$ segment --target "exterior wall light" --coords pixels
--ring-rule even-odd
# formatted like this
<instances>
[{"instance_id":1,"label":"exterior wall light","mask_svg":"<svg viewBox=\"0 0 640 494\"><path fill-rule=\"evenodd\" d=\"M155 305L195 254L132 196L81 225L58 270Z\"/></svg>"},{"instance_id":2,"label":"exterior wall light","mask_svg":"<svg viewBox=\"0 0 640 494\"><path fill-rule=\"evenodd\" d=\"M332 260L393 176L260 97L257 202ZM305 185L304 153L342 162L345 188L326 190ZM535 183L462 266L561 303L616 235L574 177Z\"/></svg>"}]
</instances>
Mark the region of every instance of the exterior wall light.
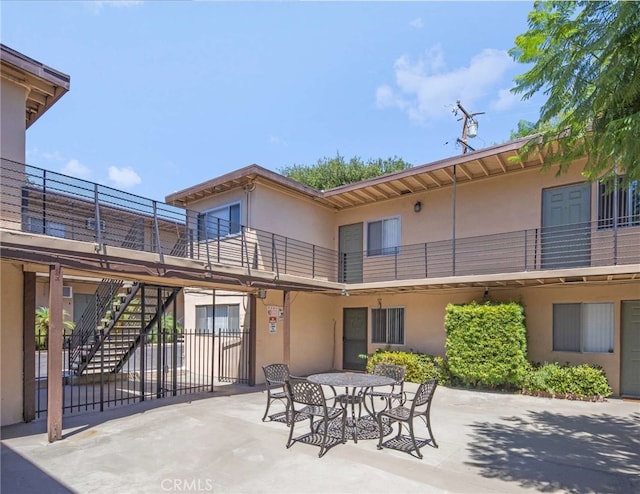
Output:
<instances>
[{"instance_id":1,"label":"exterior wall light","mask_svg":"<svg viewBox=\"0 0 640 494\"><path fill-rule=\"evenodd\" d=\"M422 208L422 204L421 201L417 201L414 205L414 209L413 207L415 213L419 213L420 212Z\"/></svg>"}]
</instances>

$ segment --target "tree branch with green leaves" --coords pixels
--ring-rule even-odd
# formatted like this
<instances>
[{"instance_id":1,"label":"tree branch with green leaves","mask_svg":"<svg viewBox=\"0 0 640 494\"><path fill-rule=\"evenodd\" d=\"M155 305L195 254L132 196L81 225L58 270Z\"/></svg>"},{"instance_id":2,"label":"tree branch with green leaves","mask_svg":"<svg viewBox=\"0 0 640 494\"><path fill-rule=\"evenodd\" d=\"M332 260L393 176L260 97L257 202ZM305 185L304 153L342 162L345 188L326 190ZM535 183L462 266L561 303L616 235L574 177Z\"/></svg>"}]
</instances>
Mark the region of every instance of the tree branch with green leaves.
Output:
<instances>
[{"instance_id":1,"label":"tree branch with green leaves","mask_svg":"<svg viewBox=\"0 0 640 494\"><path fill-rule=\"evenodd\" d=\"M518 62L533 65L530 69L516 78L513 91L525 100L541 92L548 98L541 108L538 121L526 127L538 133L523 149L524 157L540 146L547 167L558 165L558 172L563 173L577 158L588 158L582 174L589 180L612 179L616 173L626 175L627 180L640 180L640 2L630 1L567 2L559 1L535 2L528 18L529 28L527 32L517 37L509 54Z\"/></svg>"}]
</instances>

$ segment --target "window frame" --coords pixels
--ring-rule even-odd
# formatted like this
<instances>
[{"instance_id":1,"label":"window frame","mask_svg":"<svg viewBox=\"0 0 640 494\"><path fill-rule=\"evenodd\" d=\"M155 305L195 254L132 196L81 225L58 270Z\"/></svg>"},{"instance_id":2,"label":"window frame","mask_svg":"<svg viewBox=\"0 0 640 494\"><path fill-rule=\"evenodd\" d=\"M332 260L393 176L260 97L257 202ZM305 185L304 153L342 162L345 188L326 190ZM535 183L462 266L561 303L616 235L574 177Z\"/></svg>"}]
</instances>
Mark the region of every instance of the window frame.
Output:
<instances>
[{"instance_id":1,"label":"window frame","mask_svg":"<svg viewBox=\"0 0 640 494\"><path fill-rule=\"evenodd\" d=\"M198 241L203 242L210 240L218 240L223 238L227 238L240 235L242 230L242 201L238 200L198 212L197 217L197 235ZM224 219L227 225L222 225L214 231L214 229L209 230L209 218L220 218L212 214L226 209L228 212L227 219ZM234 222L231 217L231 211L234 206L238 206L238 223ZM200 225L203 218L205 222L204 228Z\"/></svg>"},{"instance_id":2,"label":"window frame","mask_svg":"<svg viewBox=\"0 0 640 494\"><path fill-rule=\"evenodd\" d=\"M241 332L240 327L240 303L234 304L199 304L195 305L195 329L198 334L213 334L216 336L220 336L220 328L216 328L216 317L222 317L216 314L223 308L226 309L226 316L225 314L227 330L224 331L225 335L237 334ZM229 328L231 319L229 311L230 306L237 308L238 328ZM203 328L198 325L198 309L205 309L206 313L207 327ZM209 327L209 322L211 323L211 327Z\"/></svg>"},{"instance_id":3,"label":"window frame","mask_svg":"<svg viewBox=\"0 0 640 494\"><path fill-rule=\"evenodd\" d=\"M612 354L615 350L615 303L606 301L595 301L593 302L565 302L552 304L552 342L552 352L559 352L579 354ZM590 350L586 349L587 343L587 338L586 333L589 329L589 322L587 316L588 307L596 305L607 305L610 309L610 316L607 321L608 325L605 329L610 333L605 336L609 339L610 345L607 350ZM577 310L579 321L570 321L577 326L578 336L577 349L556 349L556 306L572 307Z\"/></svg>"},{"instance_id":4,"label":"window frame","mask_svg":"<svg viewBox=\"0 0 640 494\"><path fill-rule=\"evenodd\" d=\"M27 231L30 233L43 234L58 238L67 238L66 224L48 219L44 220L36 216L29 215L27 218Z\"/></svg>"},{"instance_id":5,"label":"window frame","mask_svg":"<svg viewBox=\"0 0 640 494\"><path fill-rule=\"evenodd\" d=\"M602 181L598 181L596 190L597 192L597 226L598 230L633 227L640 226L640 181L636 180L632 181L625 187L620 186L624 180L624 176L617 176L616 183L614 188L608 187ZM615 191L618 195L618 210L617 225L614 224ZM638 210L634 213L634 207Z\"/></svg>"},{"instance_id":6,"label":"window frame","mask_svg":"<svg viewBox=\"0 0 640 494\"><path fill-rule=\"evenodd\" d=\"M366 223L366 234L365 245L367 257L394 256L400 253L400 251L402 240L402 219L401 215L395 215L368 221ZM385 222L393 220L397 222L397 245L390 246L385 244L384 227ZM370 225L375 224L376 223L380 223L381 233L381 246L378 248L373 248L370 243L372 237L370 234Z\"/></svg>"},{"instance_id":7,"label":"window frame","mask_svg":"<svg viewBox=\"0 0 640 494\"><path fill-rule=\"evenodd\" d=\"M370 329L369 333L370 337L369 339L371 344L378 345L401 346L405 345L406 337L406 306L394 306L382 307L378 306L376 307L371 307L369 311ZM384 311L385 316L384 341L375 341L375 330L374 325L377 318L374 311ZM389 311L401 311L401 328L392 328L389 323L390 319ZM401 331L402 337L402 342L389 342L390 338L390 334L399 332L397 331Z\"/></svg>"}]
</instances>

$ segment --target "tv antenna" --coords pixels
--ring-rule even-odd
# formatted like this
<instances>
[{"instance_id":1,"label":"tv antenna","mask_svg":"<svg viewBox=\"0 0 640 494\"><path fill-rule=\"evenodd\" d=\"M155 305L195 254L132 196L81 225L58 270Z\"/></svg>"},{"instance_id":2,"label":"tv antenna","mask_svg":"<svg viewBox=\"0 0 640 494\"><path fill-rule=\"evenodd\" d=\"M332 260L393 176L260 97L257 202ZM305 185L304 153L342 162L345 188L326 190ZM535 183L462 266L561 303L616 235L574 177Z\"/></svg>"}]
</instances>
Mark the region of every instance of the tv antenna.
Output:
<instances>
[{"instance_id":1,"label":"tv antenna","mask_svg":"<svg viewBox=\"0 0 640 494\"><path fill-rule=\"evenodd\" d=\"M468 150L474 151L476 150L467 143L468 138L473 138L477 136L478 126L478 121L473 117L486 113L484 112L469 113L462 105L458 99L455 106L452 109L452 113L457 117L461 112L463 116L458 119L458 120L463 122L462 127L462 134L461 138L457 138L456 142L462 145L463 150L463 154L466 154Z\"/></svg>"}]
</instances>

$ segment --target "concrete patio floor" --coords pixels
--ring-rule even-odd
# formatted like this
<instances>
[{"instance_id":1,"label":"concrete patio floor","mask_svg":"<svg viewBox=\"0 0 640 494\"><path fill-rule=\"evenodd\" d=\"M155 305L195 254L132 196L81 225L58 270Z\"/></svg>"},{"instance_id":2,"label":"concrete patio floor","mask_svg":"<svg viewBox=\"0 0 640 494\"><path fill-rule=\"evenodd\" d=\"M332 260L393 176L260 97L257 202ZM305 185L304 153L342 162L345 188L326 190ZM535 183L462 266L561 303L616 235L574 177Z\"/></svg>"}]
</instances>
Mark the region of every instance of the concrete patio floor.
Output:
<instances>
[{"instance_id":1,"label":"concrete patio floor","mask_svg":"<svg viewBox=\"0 0 640 494\"><path fill-rule=\"evenodd\" d=\"M462 390L439 387L434 398L431 417L438 448L423 446L423 461L399 451L376 449L376 441L339 444L318 459L318 447L297 443L286 450L287 426L277 422L261 422L267 395L261 387L227 386L213 393L170 402L157 401L65 418L63 440L48 444L45 421L2 427L1 493L153 493L176 492L250 493L505 493L528 492L612 493L640 492L640 402L613 399L601 404Z\"/></svg>"}]
</instances>

